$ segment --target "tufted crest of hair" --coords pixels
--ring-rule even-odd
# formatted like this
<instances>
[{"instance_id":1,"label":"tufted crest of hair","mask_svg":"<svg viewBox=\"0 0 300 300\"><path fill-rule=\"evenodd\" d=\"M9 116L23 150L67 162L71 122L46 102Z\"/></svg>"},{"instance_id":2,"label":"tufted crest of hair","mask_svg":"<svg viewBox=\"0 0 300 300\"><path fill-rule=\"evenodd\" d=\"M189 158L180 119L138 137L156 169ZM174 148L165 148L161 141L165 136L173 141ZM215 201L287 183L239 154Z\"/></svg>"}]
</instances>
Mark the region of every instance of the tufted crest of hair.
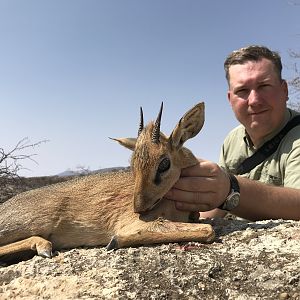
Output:
<instances>
[{"instance_id":1,"label":"tufted crest of hair","mask_svg":"<svg viewBox=\"0 0 300 300\"><path fill-rule=\"evenodd\" d=\"M152 140L152 135L155 125L153 120L146 126L140 134L136 142L135 149L132 155L131 160L131 167L133 171L144 171L156 165L161 157L168 149L168 138L162 133L160 133L160 142L155 144Z\"/></svg>"}]
</instances>

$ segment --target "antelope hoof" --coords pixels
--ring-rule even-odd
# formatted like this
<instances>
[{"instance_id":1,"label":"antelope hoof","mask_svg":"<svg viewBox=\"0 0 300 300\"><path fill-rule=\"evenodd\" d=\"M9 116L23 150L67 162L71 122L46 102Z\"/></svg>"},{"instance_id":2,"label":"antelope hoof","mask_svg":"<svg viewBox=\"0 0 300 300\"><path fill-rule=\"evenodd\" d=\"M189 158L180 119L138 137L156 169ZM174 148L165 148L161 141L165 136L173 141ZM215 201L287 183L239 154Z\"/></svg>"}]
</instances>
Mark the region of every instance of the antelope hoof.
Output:
<instances>
[{"instance_id":1,"label":"antelope hoof","mask_svg":"<svg viewBox=\"0 0 300 300\"><path fill-rule=\"evenodd\" d=\"M108 250L113 250L118 248L118 243L117 236L113 236L110 241L109 243L106 247L107 250L110 251Z\"/></svg>"},{"instance_id":2,"label":"antelope hoof","mask_svg":"<svg viewBox=\"0 0 300 300\"><path fill-rule=\"evenodd\" d=\"M53 254L51 250L45 250L38 252L38 255L44 258L52 258L53 256Z\"/></svg>"},{"instance_id":3,"label":"antelope hoof","mask_svg":"<svg viewBox=\"0 0 300 300\"><path fill-rule=\"evenodd\" d=\"M31 237L32 242L33 240L33 244L31 247L32 250L36 250L37 254L42 257L47 258L51 258L53 257L52 248L52 244L51 242L40 237Z\"/></svg>"}]
</instances>

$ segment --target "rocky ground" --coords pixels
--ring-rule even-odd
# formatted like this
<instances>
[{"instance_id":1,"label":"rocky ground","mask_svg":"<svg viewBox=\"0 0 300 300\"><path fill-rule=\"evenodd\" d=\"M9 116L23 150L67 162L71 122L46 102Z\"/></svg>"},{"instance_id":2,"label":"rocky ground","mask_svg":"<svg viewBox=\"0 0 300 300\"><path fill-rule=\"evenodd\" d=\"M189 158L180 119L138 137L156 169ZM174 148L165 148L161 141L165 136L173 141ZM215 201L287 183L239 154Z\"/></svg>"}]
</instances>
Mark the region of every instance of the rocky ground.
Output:
<instances>
[{"instance_id":1,"label":"rocky ground","mask_svg":"<svg viewBox=\"0 0 300 300\"><path fill-rule=\"evenodd\" d=\"M261 222L247 222L239 220L225 220L218 219L210 221L216 230L216 240L211 244L167 244L149 247L144 247L121 249L114 251L107 251L103 248L81 249L73 249L60 252L52 259L45 259L36 256L29 260L5 267L0 267L0 299L185 299L300 299L300 222L279 220L269 220ZM29 188L27 183L22 182L24 190ZM46 184L48 180L44 179L41 183ZM10 182L11 191L13 184ZM6 197L2 196L2 202Z\"/></svg>"}]
</instances>

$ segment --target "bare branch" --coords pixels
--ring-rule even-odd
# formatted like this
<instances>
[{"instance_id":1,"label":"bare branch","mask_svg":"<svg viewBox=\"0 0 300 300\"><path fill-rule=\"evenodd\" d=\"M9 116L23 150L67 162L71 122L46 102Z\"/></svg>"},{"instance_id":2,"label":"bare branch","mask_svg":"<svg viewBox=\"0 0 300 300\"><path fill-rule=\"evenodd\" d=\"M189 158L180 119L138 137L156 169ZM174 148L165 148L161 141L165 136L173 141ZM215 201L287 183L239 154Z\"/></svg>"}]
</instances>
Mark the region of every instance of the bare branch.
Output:
<instances>
[{"instance_id":1,"label":"bare branch","mask_svg":"<svg viewBox=\"0 0 300 300\"><path fill-rule=\"evenodd\" d=\"M79 165L75 167L77 168L75 169L79 170L75 172L78 173L80 175L89 175L87 174L91 173L90 167L86 167L82 165Z\"/></svg>"},{"instance_id":2,"label":"bare branch","mask_svg":"<svg viewBox=\"0 0 300 300\"><path fill-rule=\"evenodd\" d=\"M48 140L43 140L32 144L27 136L19 141L13 149L6 151L2 148L0 148L0 178L4 177L11 178L18 177L18 172L25 169L22 164L24 160L30 160L37 164L36 159L35 161L33 157L37 154L26 154L26 151L31 148L34 148L41 145L43 143L48 142Z\"/></svg>"},{"instance_id":3,"label":"bare branch","mask_svg":"<svg viewBox=\"0 0 300 300\"><path fill-rule=\"evenodd\" d=\"M292 51L294 50L289 50L289 54L290 56L294 61L293 65L291 67L292 71L294 74L292 79L288 80L288 83L290 87L290 95L293 95L293 99L289 101L289 107L290 107L298 111L300 111L300 75L299 66L300 52Z\"/></svg>"}]
</instances>

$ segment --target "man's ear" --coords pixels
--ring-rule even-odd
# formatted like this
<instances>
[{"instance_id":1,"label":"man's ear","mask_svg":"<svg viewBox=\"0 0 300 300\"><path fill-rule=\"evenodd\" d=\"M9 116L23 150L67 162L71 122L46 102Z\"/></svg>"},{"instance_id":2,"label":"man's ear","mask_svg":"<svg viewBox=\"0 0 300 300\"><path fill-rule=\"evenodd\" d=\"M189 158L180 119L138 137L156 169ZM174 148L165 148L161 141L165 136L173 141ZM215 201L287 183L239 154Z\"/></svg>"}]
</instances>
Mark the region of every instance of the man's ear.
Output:
<instances>
[{"instance_id":1,"label":"man's ear","mask_svg":"<svg viewBox=\"0 0 300 300\"><path fill-rule=\"evenodd\" d=\"M136 141L138 139L134 138L109 138L116 141L121 145L133 151L135 149Z\"/></svg>"},{"instance_id":2,"label":"man's ear","mask_svg":"<svg viewBox=\"0 0 300 300\"><path fill-rule=\"evenodd\" d=\"M289 100L289 96L288 85L287 81L283 79L282 81L283 89L285 97L286 102L287 101Z\"/></svg>"},{"instance_id":3,"label":"man's ear","mask_svg":"<svg viewBox=\"0 0 300 300\"><path fill-rule=\"evenodd\" d=\"M197 135L200 131L204 123L205 116L204 115L204 111L205 107L204 102L201 102L196 105L185 114L180 120L169 137L169 141L170 145L176 149L181 148L185 141Z\"/></svg>"},{"instance_id":4,"label":"man's ear","mask_svg":"<svg viewBox=\"0 0 300 300\"><path fill-rule=\"evenodd\" d=\"M227 98L230 103L231 101L231 93L229 89L227 92Z\"/></svg>"}]
</instances>

